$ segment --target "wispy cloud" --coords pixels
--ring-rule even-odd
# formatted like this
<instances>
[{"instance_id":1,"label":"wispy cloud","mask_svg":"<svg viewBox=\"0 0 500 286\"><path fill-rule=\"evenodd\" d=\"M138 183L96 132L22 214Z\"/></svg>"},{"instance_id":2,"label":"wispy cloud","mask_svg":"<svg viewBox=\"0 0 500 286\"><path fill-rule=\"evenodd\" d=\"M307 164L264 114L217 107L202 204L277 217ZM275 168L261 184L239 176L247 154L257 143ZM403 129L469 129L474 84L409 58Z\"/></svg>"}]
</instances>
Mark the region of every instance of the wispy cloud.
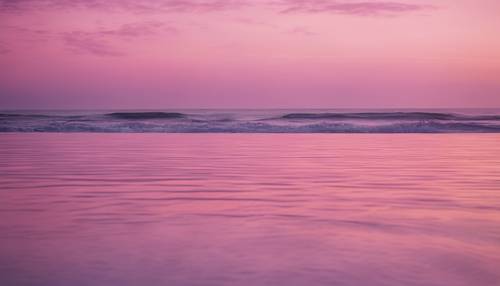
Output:
<instances>
[{"instance_id":1,"label":"wispy cloud","mask_svg":"<svg viewBox=\"0 0 500 286\"><path fill-rule=\"evenodd\" d=\"M214 12L234 9L252 6L260 6L265 8L272 9L277 6L281 13L295 13L299 12L316 13L327 12L331 13L344 14L363 16L386 15L394 15L434 8L431 6L403 0L354 0L350 1L346 0L264 0L260 1L240 0L0 0L0 12L22 12L49 9L53 10L62 9L84 9L113 10L125 11L135 13L196 12Z\"/></svg>"},{"instance_id":2,"label":"wispy cloud","mask_svg":"<svg viewBox=\"0 0 500 286\"><path fill-rule=\"evenodd\" d=\"M14 25L0 25L0 54L7 54L16 52L20 49L30 49L34 47L38 47L47 43L51 39L52 35L50 31L37 27L35 28L25 27Z\"/></svg>"},{"instance_id":3,"label":"wispy cloud","mask_svg":"<svg viewBox=\"0 0 500 286\"><path fill-rule=\"evenodd\" d=\"M353 2L341 1L311 0L285 0L280 3L284 8L281 12L284 13L305 12L310 13L332 13L354 15L364 16L389 15L399 14L429 9L433 8L432 6L402 2L376 1L357 1Z\"/></svg>"},{"instance_id":4,"label":"wispy cloud","mask_svg":"<svg viewBox=\"0 0 500 286\"><path fill-rule=\"evenodd\" d=\"M178 31L175 27L167 25L164 22L150 21L149 22L135 23L131 23L125 24L117 28L113 29L103 29L94 33L97 35L115 37L140 37L152 35L157 34L160 32L176 33Z\"/></svg>"},{"instance_id":5,"label":"wispy cloud","mask_svg":"<svg viewBox=\"0 0 500 286\"><path fill-rule=\"evenodd\" d=\"M79 8L96 9L117 9L126 10L134 12L165 12L169 11L176 12L192 12L215 11L225 10L239 7L247 5L247 2L243 0L0 0L0 11L5 12L20 12L29 10L46 9L75 9Z\"/></svg>"},{"instance_id":6,"label":"wispy cloud","mask_svg":"<svg viewBox=\"0 0 500 286\"><path fill-rule=\"evenodd\" d=\"M258 20L257 20L250 18L235 18L234 21L238 23L247 25L258 26L269 27L276 28L276 24L272 24L274 23Z\"/></svg>"},{"instance_id":7,"label":"wispy cloud","mask_svg":"<svg viewBox=\"0 0 500 286\"><path fill-rule=\"evenodd\" d=\"M15 35L16 38L27 42L38 43L42 42L46 42L52 36L51 32L45 29L39 28L34 28L18 26L10 25L0 26L0 33Z\"/></svg>"},{"instance_id":8,"label":"wispy cloud","mask_svg":"<svg viewBox=\"0 0 500 286\"><path fill-rule=\"evenodd\" d=\"M101 29L94 31L74 31L62 33L62 41L66 44L70 51L78 53L85 53L100 56L123 56L125 53L116 48L112 43L116 40L129 40L133 38L145 37L161 33L168 33L170 34L178 32L176 28L161 22L144 22L142 23L133 23L125 24L117 28L111 29Z\"/></svg>"},{"instance_id":9,"label":"wispy cloud","mask_svg":"<svg viewBox=\"0 0 500 286\"><path fill-rule=\"evenodd\" d=\"M104 56L108 57L111 56L115 57L124 55L125 54L117 50L110 45L108 41L98 37L93 33L84 32L80 31L75 31L73 32L65 33L62 35L64 43L67 45L69 51L80 54L83 53L90 54L98 56Z\"/></svg>"},{"instance_id":10,"label":"wispy cloud","mask_svg":"<svg viewBox=\"0 0 500 286\"><path fill-rule=\"evenodd\" d=\"M301 36L313 36L317 34L311 31L306 27L295 27L285 32L288 34L296 35Z\"/></svg>"}]
</instances>

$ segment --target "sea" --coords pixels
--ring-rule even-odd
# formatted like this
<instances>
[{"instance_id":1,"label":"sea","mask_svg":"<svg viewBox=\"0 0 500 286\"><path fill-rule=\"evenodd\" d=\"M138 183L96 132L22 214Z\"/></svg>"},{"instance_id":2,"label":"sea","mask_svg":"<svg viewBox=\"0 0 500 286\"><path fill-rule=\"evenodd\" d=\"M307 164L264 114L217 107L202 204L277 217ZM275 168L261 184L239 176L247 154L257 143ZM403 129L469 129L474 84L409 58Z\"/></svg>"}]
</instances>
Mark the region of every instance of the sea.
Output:
<instances>
[{"instance_id":1,"label":"sea","mask_svg":"<svg viewBox=\"0 0 500 286\"><path fill-rule=\"evenodd\" d=\"M500 113L490 110L383 110L240 110L113 111L3 111L0 117L0 281L1 286L257 286L265 285L308 286L499 286L500 279Z\"/></svg>"}]
</instances>

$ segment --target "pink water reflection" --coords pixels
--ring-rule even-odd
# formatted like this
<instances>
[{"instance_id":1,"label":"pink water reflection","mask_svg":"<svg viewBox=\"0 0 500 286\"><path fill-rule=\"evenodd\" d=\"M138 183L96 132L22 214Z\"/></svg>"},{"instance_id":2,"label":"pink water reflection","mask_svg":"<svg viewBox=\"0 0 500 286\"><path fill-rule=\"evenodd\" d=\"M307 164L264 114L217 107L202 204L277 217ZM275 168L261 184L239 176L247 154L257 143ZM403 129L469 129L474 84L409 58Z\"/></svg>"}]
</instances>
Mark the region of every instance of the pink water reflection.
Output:
<instances>
[{"instance_id":1,"label":"pink water reflection","mask_svg":"<svg viewBox=\"0 0 500 286\"><path fill-rule=\"evenodd\" d=\"M500 277L497 270L500 265L500 136L483 134L403 135L342 135L284 134L280 135L208 134L0 134L0 212L0 284L5 285L427 285L499 285Z\"/></svg>"}]
</instances>

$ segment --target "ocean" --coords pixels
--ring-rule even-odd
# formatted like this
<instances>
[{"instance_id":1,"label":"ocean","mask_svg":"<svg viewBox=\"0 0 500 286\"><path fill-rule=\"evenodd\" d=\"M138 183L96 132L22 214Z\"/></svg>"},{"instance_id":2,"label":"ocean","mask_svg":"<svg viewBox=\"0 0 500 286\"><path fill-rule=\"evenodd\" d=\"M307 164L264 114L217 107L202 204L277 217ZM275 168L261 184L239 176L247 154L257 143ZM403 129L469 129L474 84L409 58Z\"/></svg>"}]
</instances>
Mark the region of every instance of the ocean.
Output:
<instances>
[{"instance_id":1,"label":"ocean","mask_svg":"<svg viewBox=\"0 0 500 286\"><path fill-rule=\"evenodd\" d=\"M218 285L238 286L269 285L305 286L324 285L353 286L500 286L500 134L459 133L498 130L496 114L406 113L362 114L336 115L331 112L265 112L262 116L255 113L235 116L228 113L135 114L90 113L2 115L0 141L0 285L53 286ZM355 131L391 131L454 132L443 134L311 134L129 133L133 131L216 131L221 132L252 131L338 131L340 125ZM25 133L21 131L52 131L48 133ZM117 134L90 132L126 132ZM262 123L247 123L262 119Z\"/></svg>"}]
</instances>

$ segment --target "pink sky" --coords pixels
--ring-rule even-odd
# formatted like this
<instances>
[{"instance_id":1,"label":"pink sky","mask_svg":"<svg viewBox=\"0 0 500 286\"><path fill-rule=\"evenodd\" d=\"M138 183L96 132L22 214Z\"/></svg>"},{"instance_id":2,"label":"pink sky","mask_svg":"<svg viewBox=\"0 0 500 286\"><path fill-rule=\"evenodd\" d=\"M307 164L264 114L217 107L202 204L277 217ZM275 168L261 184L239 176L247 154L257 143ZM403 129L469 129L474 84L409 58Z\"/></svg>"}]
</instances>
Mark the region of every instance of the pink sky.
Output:
<instances>
[{"instance_id":1,"label":"pink sky","mask_svg":"<svg viewBox=\"0 0 500 286\"><path fill-rule=\"evenodd\" d=\"M94 0L0 0L0 108L105 108L283 108L320 107L329 108L358 107L387 108L404 107L500 107L500 0L396 0L392 1L304 0Z\"/></svg>"}]
</instances>

